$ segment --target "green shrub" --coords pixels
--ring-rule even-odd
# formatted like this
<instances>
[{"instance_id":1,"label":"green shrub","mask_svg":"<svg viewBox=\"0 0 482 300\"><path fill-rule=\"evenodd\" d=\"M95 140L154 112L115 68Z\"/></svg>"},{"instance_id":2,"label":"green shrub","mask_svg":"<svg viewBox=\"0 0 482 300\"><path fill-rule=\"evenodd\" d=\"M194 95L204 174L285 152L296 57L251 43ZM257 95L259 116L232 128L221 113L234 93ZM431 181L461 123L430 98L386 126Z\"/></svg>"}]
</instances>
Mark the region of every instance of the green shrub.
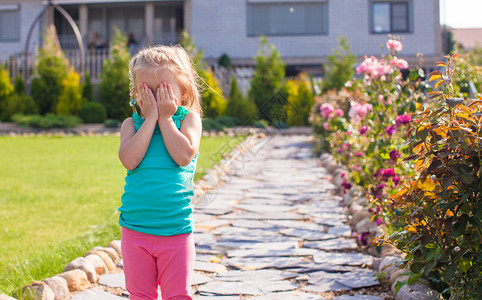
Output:
<instances>
[{"instance_id":1,"label":"green shrub","mask_svg":"<svg viewBox=\"0 0 482 300\"><path fill-rule=\"evenodd\" d=\"M269 123L265 120L258 120L253 123L253 125L254 127L259 128L265 128L269 126Z\"/></svg>"},{"instance_id":2,"label":"green shrub","mask_svg":"<svg viewBox=\"0 0 482 300\"><path fill-rule=\"evenodd\" d=\"M110 58L105 61L101 77L101 81L99 85L99 91L100 101L104 106L107 112L107 117L113 119L120 120L124 119L132 114L132 110L129 104L129 87L128 66L130 58L130 54L127 45L127 37L124 35L116 28L111 47L112 50Z\"/></svg>"},{"instance_id":3,"label":"green shrub","mask_svg":"<svg viewBox=\"0 0 482 300\"><path fill-rule=\"evenodd\" d=\"M222 66L227 69L231 69L232 67L232 65L230 57L225 53L223 53L218 60L218 65Z\"/></svg>"},{"instance_id":4,"label":"green shrub","mask_svg":"<svg viewBox=\"0 0 482 300\"><path fill-rule=\"evenodd\" d=\"M94 97L93 86L92 84L90 75L86 72L84 77L84 81L82 91L82 98L89 102L93 102L94 101Z\"/></svg>"},{"instance_id":5,"label":"green shrub","mask_svg":"<svg viewBox=\"0 0 482 300\"><path fill-rule=\"evenodd\" d=\"M193 62L197 72L201 80L201 84L204 84L201 94L203 111L203 115L208 118L214 118L223 115L226 109L227 104L217 79L212 71L203 59L203 51L197 49L191 36L184 31L181 44L186 51L190 56Z\"/></svg>"},{"instance_id":6,"label":"green shrub","mask_svg":"<svg viewBox=\"0 0 482 300\"><path fill-rule=\"evenodd\" d=\"M27 115L17 114L12 117L13 122L25 127L40 128L40 129L63 128L73 128L81 124L81 119L75 116L59 116L52 114L48 114L44 116L36 115Z\"/></svg>"},{"instance_id":7,"label":"green shrub","mask_svg":"<svg viewBox=\"0 0 482 300\"><path fill-rule=\"evenodd\" d=\"M352 79L354 75L354 66L356 62L356 56L351 53L347 40L342 37L339 40L339 47L333 50L333 54L327 57L328 63L323 82L323 90L326 91L333 89L339 90L344 87L346 82Z\"/></svg>"},{"instance_id":8,"label":"green shrub","mask_svg":"<svg viewBox=\"0 0 482 300\"><path fill-rule=\"evenodd\" d=\"M205 117L212 118L221 116L225 113L227 105L226 100L224 99L222 91L216 78L214 74L209 68L205 70L199 70L198 73L203 80L206 86L201 94L202 98L203 113Z\"/></svg>"},{"instance_id":9,"label":"green shrub","mask_svg":"<svg viewBox=\"0 0 482 300\"><path fill-rule=\"evenodd\" d=\"M80 111L79 116L83 121L85 123L103 123L106 119L106 111L104 107L101 103L87 101L82 104L82 107Z\"/></svg>"},{"instance_id":10,"label":"green shrub","mask_svg":"<svg viewBox=\"0 0 482 300\"><path fill-rule=\"evenodd\" d=\"M37 105L32 97L25 94L12 94L7 100L3 111L2 112L2 120L7 121L11 121L12 116L16 114L22 114L29 115L38 113L38 109Z\"/></svg>"},{"instance_id":11,"label":"green shrub","mask_svg":"<svg viewBox=\"0 0 482 300\"><path fill-rule=\"evenodd\" d=\"M59 115L76 115L80 112L82 105L83 100L82 95L82 87L79 82L80 78L79 74L72 70L62 82L63 90L59 98L58 102L56 106L56 113Z\"/></svg>"},{"instance_id":12,"label":"green shrub","mask_svg":"<svg viewBox=\"0 0 482 300\"><path fill-rule=\"evenodd\" d=\"M238 125L240 121L236 118L229 116L223 116L217 118L207 119L203 121L203 129L206 130L210 130L221 131L227 128L234 127Z\"/></svg>"},{"instance_id":13,"label":"green shrub","mask_svg":"<svg viewBox=\"0 0 482 300\"><path fill-rule=\"evenodd\" d=\"M293 81L289 81L286 86L288 97L288 103L286 107L287 115L287 124L291 126L305 126L309 124L308 121L312 107L314 103L314 96L312 93L304 76L301 76L299 80Z\"/></svg>"},{"instance_id":14,"label":"green shrub","mask_svg":"<svg viewBox=\"0 0 482 300\"><path fill-rule=\"evenodd\" d=\"M7 100L11 96L14 91L14 88L12 84L11 85L11 80L8 74L7 70L3 69L0 65L0 110L2 113L5 109ZM4 120L3 112L0 117Z\"/></svg>"},{"instance_id":15,"label":"green shrub","mask_svg":"<svg viewBox=\"0 0 482 300\"><path fill-rule=\"evenodd\" d=\"M120 126L120 122L118 120L110 119L106 119L104 123L104 126L107 128L119 128Z\"/></svg>"},{"instance_id":16,"label":"green shrub","mask_svg":"<svg viewBox=\"0 0 482 300\"><path fill-rule=\"evenodd\" d=\"M285 121L275 112L278 108L275 106L282 107L286 104L286 99L283 94L284 90L283 81L285 74L285 65L274 45L268 43L267 39L263 37L260 44L261 49L256 57L256 65L253 76L250 82L249 98L255 103L260 113L260 117L270 122L279 121Z\"/></svg>"},{"instance_id":17,"label":"green shrub","mask_svg":"<svg viewBox=\"0 0 482 300\"><path fill-rule=\"evenodd\" d=\"M250 125L253 121L257 119L257 109L255 103L243 96L238 87L237 82L235 78L233 78L231 84L228 105L227 103L226 115L234 117L238 119L241 125Z\"/></svg>"},{"instance_id":18,"label":"green shrub","mask_svg":"<svg viewBox=\"0 0 482 300\"><path fill-rule=\"evenodd\" d=\"M15 81L14 88L15 93L19 95L26 94L26 89L25 84L23 80L21 75L18 75Z\"/></svg>"},{"instance_id":19,"label":"green shrub","mask_svg":"<svg viewBox=\"0 0 482 300\"><path fill-rule=\"evenodd\" d=\"M39 113L42 115L55 111L59 97L62 92L62 82L70 71L71 69L58 44L56 36L55 29L50 28L45 30L43 39L44 43L37 56L36 59L37 64L34 70L34 78L32 79L31 94L39 108Z\"/></svg>"}]
</instances>

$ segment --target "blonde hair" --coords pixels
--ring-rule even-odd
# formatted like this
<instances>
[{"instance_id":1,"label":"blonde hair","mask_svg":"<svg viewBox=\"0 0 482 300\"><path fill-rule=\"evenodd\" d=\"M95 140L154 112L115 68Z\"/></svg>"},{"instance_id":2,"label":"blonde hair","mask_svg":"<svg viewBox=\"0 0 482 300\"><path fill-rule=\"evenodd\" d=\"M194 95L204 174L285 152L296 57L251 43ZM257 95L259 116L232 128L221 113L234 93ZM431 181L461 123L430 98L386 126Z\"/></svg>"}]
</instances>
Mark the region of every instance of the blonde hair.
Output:
<instances>
[{"instance_id":1,"label":"blonde hair","mask_svg":"<svg viewBox=\"0 0 482 300\"><path fill-rule=\"evenodd\" d=\"M194 111L202 115L201 99L199 89L199 77L194 67L192 60L182 46L177 45L173 46L155 46L145 48L132 57L129 63L130 95L131 99L137 99L137 79L139 72L149 69L167 68L176 78L181 90L181 97L179 105L184 106L190 111Z\"/></svg>"}]
</instances>

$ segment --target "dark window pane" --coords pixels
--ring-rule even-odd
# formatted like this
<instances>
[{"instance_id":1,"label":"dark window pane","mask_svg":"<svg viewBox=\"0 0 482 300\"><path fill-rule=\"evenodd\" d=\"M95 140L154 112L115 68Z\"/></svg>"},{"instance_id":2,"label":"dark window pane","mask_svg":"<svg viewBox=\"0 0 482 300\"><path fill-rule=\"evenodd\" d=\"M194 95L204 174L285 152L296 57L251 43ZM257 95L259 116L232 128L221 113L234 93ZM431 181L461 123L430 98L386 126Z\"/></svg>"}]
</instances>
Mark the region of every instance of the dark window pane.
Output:
<instances>
[{"instance_id":1,"label":"dark window pane","mask_svg":"<svg viewBox=\"0 0 482 300\"><path fill-rule=\"evenodd\" d=\"M310 3L287 2L279 4L268 4L250 3L248 7L248 35L285 35L308 34L322 34L327 32L325 8L326 3Z\"/></svg>"},{"instance_id":2,"label":"dark window pane","mask_svg":"<svg viewBox=\"0 0 482 300\"><path fill-rule=\"evenodd\" d=\"M406 3L395 3L391 5L392 23L392 31L397 32L407 32L408 30L408 4Z\"/></svg>"},{"instance_id":3,"label":"dark window pane","mask_svg":"<svg viewBox=\"0 0 482 300\"><path fill-rule=\"evenodd\" d=\"M389 32L390 30L390 5L387 3L373 3L373 31L376 32Z\"/></svg>"},{"instance_id":4,"label":"dark window pane","mask_svg":"<svg viewBox=\"0 0 482 300\"><path fill-rule=\"evenodd\" d=\"M4 11L0 11L0 40L17 40L19 37L18 32L19 34L18 23L18 11L16 10L2 10Z\"/></svg>"}]
</instances>

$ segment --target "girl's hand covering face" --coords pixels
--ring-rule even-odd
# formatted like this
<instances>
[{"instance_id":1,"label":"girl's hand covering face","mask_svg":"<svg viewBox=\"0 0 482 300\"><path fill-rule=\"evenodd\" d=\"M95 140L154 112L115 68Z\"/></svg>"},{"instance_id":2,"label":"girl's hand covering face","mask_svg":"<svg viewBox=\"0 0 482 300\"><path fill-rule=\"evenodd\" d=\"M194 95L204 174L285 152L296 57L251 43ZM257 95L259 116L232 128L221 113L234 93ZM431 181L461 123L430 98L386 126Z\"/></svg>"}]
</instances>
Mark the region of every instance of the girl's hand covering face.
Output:
<instances>
[{"instance_id":1,"label":"girl's hand covering face","mask_svg":"<svg viewBox=\"0 0 482 300\"><path fill-rule=\"evenodd\" d=\"M173 92L172 88L170 84L165 82L162 82L157 90L157 103L158 119L164 119L169 118L176 113L178 107L179 101L175 96Z\"/></svg>"},{"instance_id":2,"label":"girl's hand covering face","mask_svg":"<svg viewBox=\"0 0 482 300\"><path fill-rule=\"evenodd\" d=\"M152 92L146 83L142 82L140 85L139 90L139 102L138 100L139 107L145 119L153 119L157 120L158 118L158 109L156 104L156 100Z\"/></svg>"}]
</instances>

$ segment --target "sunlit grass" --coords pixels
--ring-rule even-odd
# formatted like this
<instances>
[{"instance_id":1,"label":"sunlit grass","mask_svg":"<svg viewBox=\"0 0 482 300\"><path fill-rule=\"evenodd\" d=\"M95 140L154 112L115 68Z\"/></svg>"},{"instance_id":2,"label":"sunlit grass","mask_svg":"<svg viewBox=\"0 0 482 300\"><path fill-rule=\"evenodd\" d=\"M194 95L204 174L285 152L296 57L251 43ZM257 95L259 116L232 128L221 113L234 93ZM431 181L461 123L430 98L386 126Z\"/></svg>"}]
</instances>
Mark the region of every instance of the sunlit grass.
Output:
<instances>
[{"instance_id":1,"label":"sunlit grass","mask_svg":"<svg viewBox=\"0 0 482 300\"><path fill-rule=\"evenodd\" d=\"M125 170L117 158L119 140L118 136L90 137L50 137L0 137L0 293L12 294L15 290L35 280L41 280L61 272L67 263L77 256L81 256L92 247L98 245L105 246L111 240L120 238L117 210L123 190ZM204 172L220 159L218 153L231 149L223 146L233 143L233 137L204 137L201 146L196 178L202 176Z\"/></svg>"}]
</instances>

